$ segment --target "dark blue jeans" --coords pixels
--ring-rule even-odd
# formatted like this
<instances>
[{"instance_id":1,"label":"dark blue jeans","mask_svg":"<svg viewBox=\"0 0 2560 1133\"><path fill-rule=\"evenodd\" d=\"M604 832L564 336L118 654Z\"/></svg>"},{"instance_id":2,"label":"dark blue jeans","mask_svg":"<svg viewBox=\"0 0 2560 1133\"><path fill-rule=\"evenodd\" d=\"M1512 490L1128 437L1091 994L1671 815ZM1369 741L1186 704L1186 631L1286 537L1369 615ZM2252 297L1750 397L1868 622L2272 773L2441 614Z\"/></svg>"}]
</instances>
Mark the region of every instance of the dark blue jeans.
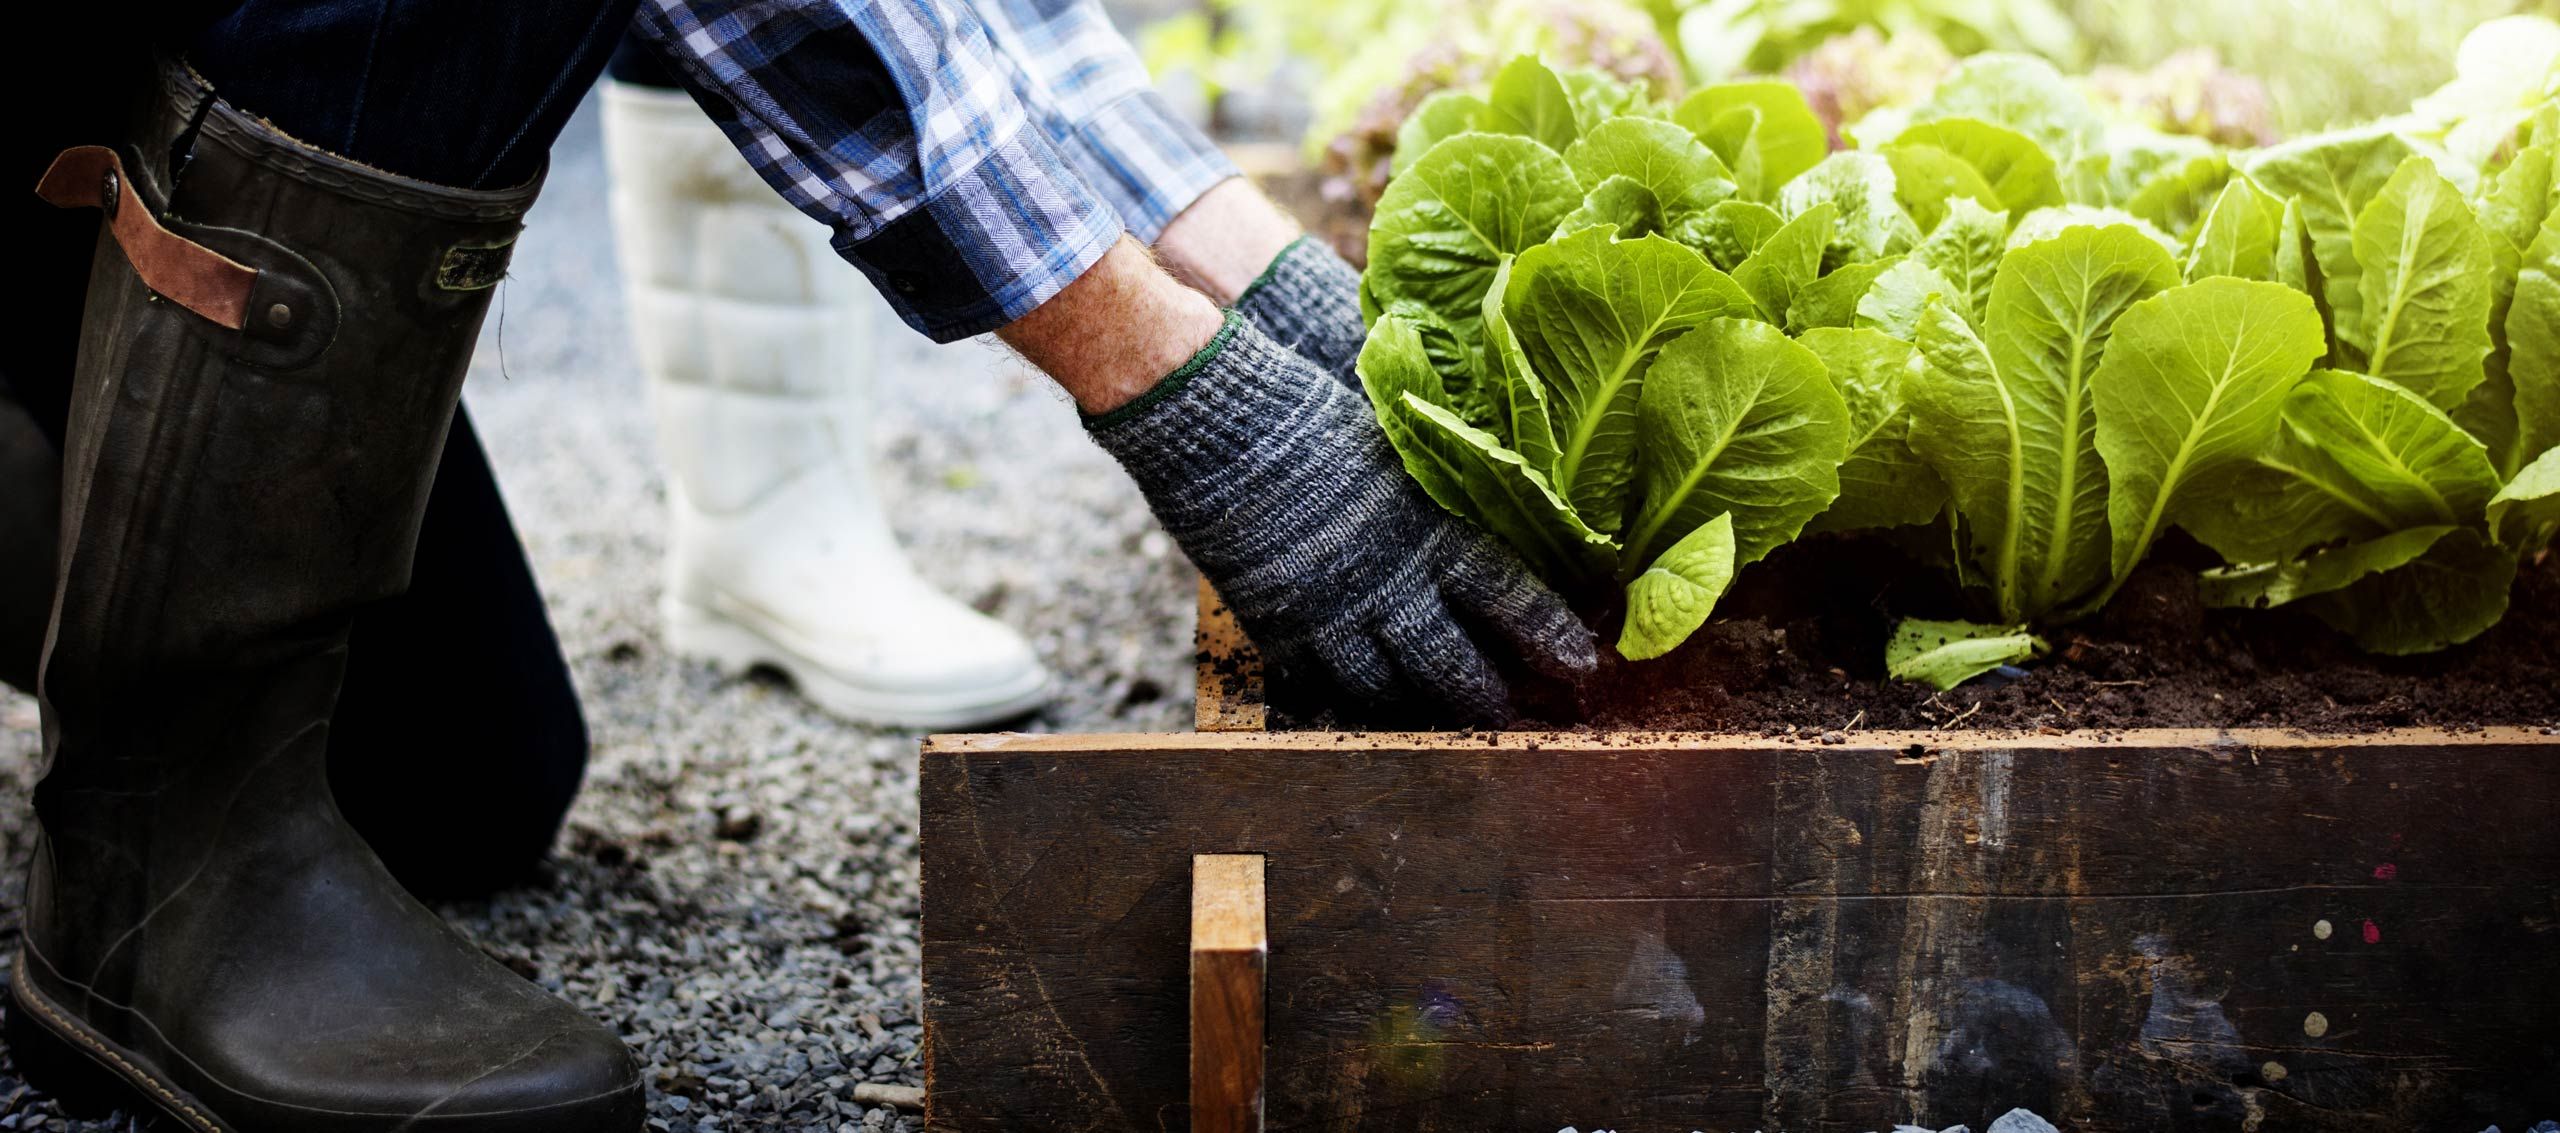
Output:
<instances>
[{"instance_id":1,"label":"dark blue jeans","mask_svg":"<svg viewBox=\"0 0 2560 1133\"><path fill-rule=\"evenodd\" d=\"M625 34L636 0L248 0L213 20L188 46L185 56L221 97L309 144L408 177L459 188L503 188L523 183L540 171L545 155Z\"/></svg>"}]
</instances>

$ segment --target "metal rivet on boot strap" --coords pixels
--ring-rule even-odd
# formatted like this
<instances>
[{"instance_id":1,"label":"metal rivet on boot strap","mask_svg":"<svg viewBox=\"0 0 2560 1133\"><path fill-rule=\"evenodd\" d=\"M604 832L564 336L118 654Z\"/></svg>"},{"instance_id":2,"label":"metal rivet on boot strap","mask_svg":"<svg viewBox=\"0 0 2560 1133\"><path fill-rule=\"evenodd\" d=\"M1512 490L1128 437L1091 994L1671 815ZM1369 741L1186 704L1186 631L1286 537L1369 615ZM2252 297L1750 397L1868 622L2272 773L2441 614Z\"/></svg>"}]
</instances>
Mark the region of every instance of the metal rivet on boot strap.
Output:
<instances>
[{"instance_id":1,"label":"metal rivet on boot strap","mask_svg":"<svg viewBox=\"0 0 2560 1133\"><path fill-rule=\"evenodd\" d=\"M120 202L121 190L120 180L115 170L107 170L102 175L100 191L100 206L110 219L117 213Z\"/></svg>"},{"instance_id":2,"label":"metal rivet on boot strap","mask_svg":"<svg viewBox=\"0 0 2560 1133\"><path fill-rule=\"evenodd\" d=\"M266 316L268 323L275 328L281 329L289 327L293 318L293 311L286 303L278 302L273 304L267 309Z\"/></svg>"}]
</instances>

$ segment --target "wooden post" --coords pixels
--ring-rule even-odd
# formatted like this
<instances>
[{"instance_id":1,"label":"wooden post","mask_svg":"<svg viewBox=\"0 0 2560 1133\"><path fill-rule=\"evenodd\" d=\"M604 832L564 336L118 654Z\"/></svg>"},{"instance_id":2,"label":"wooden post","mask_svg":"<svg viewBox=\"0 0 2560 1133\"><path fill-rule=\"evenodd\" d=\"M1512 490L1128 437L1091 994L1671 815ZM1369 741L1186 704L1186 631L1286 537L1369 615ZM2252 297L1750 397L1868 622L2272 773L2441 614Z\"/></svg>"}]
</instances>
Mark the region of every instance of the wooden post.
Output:
<instances>
[{"instance_id":1,"label":"wooden post","mask_svg":"<svg viewBox=\"0 0 2560 1133\"><path fill-rule=\"evenodd\" d=\"M1262 1130L1267 936L1264 859L1260 854L1203 854L1194 856L1190 966L1190 1041L1191 1129L1196 1133L1258 1133Z\"/></svg>"}]
</instances>

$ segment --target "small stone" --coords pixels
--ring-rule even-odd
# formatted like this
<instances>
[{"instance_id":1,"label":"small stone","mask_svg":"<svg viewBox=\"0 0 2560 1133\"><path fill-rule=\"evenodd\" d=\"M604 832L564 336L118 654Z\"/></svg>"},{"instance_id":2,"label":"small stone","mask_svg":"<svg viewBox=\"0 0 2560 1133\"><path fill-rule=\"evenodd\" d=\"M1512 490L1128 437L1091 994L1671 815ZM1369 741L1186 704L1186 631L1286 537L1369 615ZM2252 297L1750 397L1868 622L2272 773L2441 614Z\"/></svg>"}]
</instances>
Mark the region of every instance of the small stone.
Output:
<instances>
[{"instance_id":1,"label":"small stone","mask_svg":"<svg viewBox=\"0 0 2560 1133\"><path fill-rule=\"evenodd\" d=\"M717 837L725 841L738 842L752 842L763 830L763 820L761 814L742 806L734 806L722 812L715 832Z\"/></svg>"},{"instance_id":2,"label":"small stone","mask_svg":"<svg viewBox=\"0 0 2560 1133\"><path fill-rule=\"evenodd\" d=\"M1987 1133L2058 1133L2056 1127L2040 1116L2025 1108L2015 1108L1994 1120L1988 1128Z\"/></svg>"}]
</instances>

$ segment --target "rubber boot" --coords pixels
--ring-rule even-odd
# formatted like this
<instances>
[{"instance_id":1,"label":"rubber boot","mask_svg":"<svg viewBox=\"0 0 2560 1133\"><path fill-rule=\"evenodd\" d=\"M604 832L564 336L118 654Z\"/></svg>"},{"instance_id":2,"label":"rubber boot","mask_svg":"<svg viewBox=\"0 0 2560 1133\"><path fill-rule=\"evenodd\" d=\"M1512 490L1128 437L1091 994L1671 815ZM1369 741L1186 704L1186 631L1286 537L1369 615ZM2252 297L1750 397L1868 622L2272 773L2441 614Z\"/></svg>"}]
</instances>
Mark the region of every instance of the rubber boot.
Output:
<instances>
[{"instance_id":1,"label":"rubber boot","mask_svg":"<svg viewBox=\"0 0 2560 1133\"><path fill-rule=\"evenodd\" d=\"M1046 700L1047 675L1020 635L935 590L916 574L887 524L871 473L860 385L876 358L877 294L829 248L825 228L794 210L756 175L687 95L676 91L608 81L603 100L611 204L635 334L669 471L670 531L663 610L670 648L736 669L765 666L781 671L819 707L857 722L917 728L967 728L1021 715Z\"/></svg>"},{"instance_id":2,"label":"rubber boot","mask_svg":"<svg viewBox=\"0 0 2560 1133\"><path fill-rule=\"evenodd\" d=\"M22 1072L78 1110L113 1104L156 1110L192 1130L273 1133L638 1131L645 1111L636 1061L611 1033L495 961L405 893L338 813L323 760L353 614L405 587L422 510L476 333L534 189L473 193L404 180L298 143L213 99L184 68L169 67L153 109L125 148L66 152L43 187L49 201L106 206L112 220L94 258L63 471L63 564L41 687L48 766L34 796L39 830L11 987L10 1049Z\"/></svg>"}]
</instances>

